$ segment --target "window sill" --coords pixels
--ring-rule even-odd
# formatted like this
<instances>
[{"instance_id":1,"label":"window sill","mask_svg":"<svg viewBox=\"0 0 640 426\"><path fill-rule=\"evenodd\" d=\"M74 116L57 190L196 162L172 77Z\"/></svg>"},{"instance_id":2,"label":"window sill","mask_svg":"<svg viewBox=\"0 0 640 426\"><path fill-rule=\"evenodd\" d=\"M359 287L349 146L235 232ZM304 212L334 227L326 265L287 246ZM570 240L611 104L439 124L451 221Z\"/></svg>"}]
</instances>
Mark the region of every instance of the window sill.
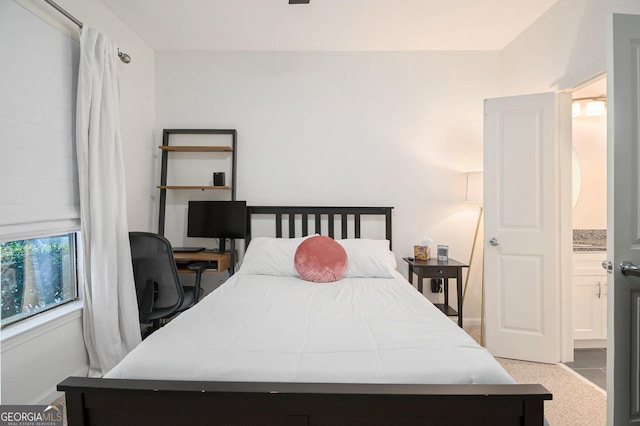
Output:
<instances>
[{"instance_id":1,"label":"window sill","mask_svg":"<svg viewBox=\"0 0 640 426\"><path fill-rule=\"evenodd\" d=\"M0 331L0 343L3 352L27 341L38 337L67 323L82 317L83 300L77 300L42 313L18 323L10 326Z\"/></svg>"}]
</instances>

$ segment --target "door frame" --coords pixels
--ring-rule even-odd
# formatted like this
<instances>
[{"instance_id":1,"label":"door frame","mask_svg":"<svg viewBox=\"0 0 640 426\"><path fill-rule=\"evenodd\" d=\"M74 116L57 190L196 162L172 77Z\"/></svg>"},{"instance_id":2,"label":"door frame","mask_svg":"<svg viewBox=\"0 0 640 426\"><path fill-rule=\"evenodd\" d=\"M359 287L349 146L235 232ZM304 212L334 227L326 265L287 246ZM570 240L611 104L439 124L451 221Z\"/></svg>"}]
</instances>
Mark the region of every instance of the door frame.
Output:
<instances>
[{"instance_id":1,"label":"door frame","mask_svg":"<svg viewBox=\"0 0 640 426\"><path fill-rule=\"evenodd\" d=\"M567 104L559 105L557 118L561 127L565 127L561 132L565 135L561 139L559 148L560 152L559 170L560 176L560 191L562 198L567 200L559 206L560 224L559 270L561 302L560 304L561 332L560 340L561 362L573 362L574 358L573 325L572 315L573 289L572 282L573 248L572 202L568 201L572 199L573 184L572 163L572 134L573 130L572 103L572 97L566 96Z\"/></svg>"},{"instance_id":2,"label":"door frame","mask_svg":"<svg viewBox=\"0 0 640 426\"><path fill-rule=\"evenodd\" d=\"M561 307L562 335L561 349L563 363L574 361L573 321L572 316L573 306L572 268L573 257L572 234L564 237L569 239L568 244L561 244L560 254L562 285L561 291L562 299ZM554 88L556 92L571 93L584 87L606 76L606 65L604 62L591 67L577 77L565 79ZM567 145L560 148L569 150L569 155L565 154L561 160L561 167L562 179L572 181L572 159L571 155L572 143L572 137ZM571 234L573 228L572 217L572 209L561 215L561 226ZM572 116L569 114L568 121L572 125Z\"/></svg>"},{"instance_id":3,"label":"door frame","mask_svg":"<svg viewBox=\"0 0 640 426\"><path fill-rule=\"evenodd\" d=\"M558 206L557 213L560 217L560 237L558 261L559 262L558 273L561 284L560 293L561 301L559 305L559 317L561 322L560 335L560 349L561 363L574 362L574 349L572 307L573 298L572 277L573 252L572 219L572 208L569 202L568 206ZM569 94L606 76L606 64L602 63L591 67L578 75L574 75L561 81L548 91L559 93ZM571 199L572 181L572 136L560 138L567 141L559 145L559 187L555 189L560 192L561 196ZM556 124L561 127L562 132L571 131L573 126L572 122L571 101L566 105L560 105L557 109Z\"/></svg>"}]
</instances>

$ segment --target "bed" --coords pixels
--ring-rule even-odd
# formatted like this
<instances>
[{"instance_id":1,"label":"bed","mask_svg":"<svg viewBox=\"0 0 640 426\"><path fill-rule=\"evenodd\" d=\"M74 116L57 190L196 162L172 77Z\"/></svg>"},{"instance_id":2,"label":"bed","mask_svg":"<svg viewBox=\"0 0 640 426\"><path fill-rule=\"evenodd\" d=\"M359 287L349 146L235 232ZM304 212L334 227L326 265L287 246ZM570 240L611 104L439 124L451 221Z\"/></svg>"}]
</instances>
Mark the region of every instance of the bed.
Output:
<instances>
[{"instance_id":1,"label":"bed","mask_svg":"<svg viewBox=\"0 0 640 426\"><path fill-rule=\"evenodd\" d=\"M439 424L543 425L543 402L552 396L541 385L517 385L488 352L421 295L396 270L395 258L391 252L391 207L248 207L248 244L241 269L218 289L145 340L103 379L70 377L57 386L66 394L69 425L134 424L368 425ZM319 283L302 280L293 264L296 248L318 233L334 237L347 254L348 262L338 281ZM275 216L275 237L255 237L254 226L265 216ZM363 238L363 228L380 224L384 238Z\"/></svg>"}]
</instances>

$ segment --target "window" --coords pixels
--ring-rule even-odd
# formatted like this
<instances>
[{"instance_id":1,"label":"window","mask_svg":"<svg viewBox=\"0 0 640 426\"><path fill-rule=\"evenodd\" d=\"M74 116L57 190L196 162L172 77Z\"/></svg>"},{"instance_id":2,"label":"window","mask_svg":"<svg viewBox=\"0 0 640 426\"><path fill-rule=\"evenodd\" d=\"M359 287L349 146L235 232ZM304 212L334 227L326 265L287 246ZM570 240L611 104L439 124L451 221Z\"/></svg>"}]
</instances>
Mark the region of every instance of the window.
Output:
<instances>
[{"instance_id":1,"label":"window","mask_svg":"<svg viewBox=\"0 0 640 426\"><path fill-rule=\"evenodd\" d=\"M76 233L70 233L64 235L6 242L0 243L1 263L1 323L3 327L34 315L48 309L77 299L76 252Z\"/></svg>"},{"instance_id":2,"label":"window","mask_svg":"<svg viewBox=\"0 0 640 426\"><path fill-rule=\"evenodd\" d=\"M0 69L0 179L0 271L1 305L0 326L4 327L78 298L76 263L76 231L80 226L80 216L75 136L75 115L79 53L79 44L63 31L47 23L18 3L0 1L0 55L2 62Z\"/></svg>"}]
</instances>

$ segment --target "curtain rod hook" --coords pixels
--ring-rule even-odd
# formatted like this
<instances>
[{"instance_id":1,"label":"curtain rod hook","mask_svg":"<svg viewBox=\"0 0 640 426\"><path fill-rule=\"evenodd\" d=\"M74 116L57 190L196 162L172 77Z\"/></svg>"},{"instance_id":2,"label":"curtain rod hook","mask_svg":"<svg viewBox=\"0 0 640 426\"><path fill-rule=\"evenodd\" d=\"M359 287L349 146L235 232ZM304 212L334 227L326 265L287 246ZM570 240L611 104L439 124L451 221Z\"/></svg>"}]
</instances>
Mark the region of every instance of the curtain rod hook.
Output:
<instances>
[{"instance_id":1,"label":"curtain rod hook","mask_svg":"<svg viewBox=\"0 0 640 426\"><path fill-rule=\"evenodd\" d=\"M121 60L124 63L128 64L131 62L131 58L130 55L127 54L120 51L118 47L118 56Z\"/></svg>"}]
</instances>

